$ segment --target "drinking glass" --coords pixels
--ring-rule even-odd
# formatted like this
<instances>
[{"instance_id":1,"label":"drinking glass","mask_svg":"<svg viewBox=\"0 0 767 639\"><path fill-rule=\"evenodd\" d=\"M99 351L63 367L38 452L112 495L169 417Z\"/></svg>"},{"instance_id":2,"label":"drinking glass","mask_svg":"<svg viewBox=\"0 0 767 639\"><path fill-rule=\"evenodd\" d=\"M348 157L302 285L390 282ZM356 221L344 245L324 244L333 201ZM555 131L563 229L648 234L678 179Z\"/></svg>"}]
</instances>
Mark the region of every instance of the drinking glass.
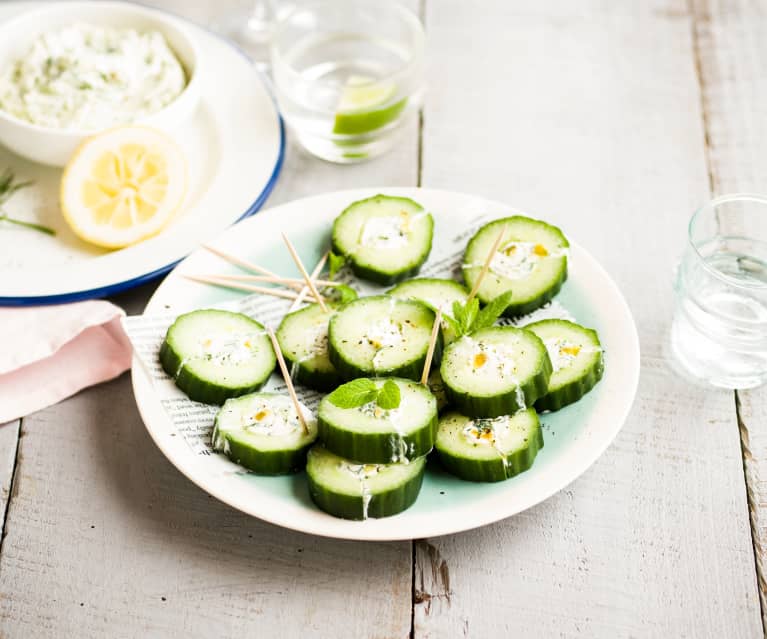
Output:
<instances>
[{"instance_id":1,"label":"drinking glass","mask_svg":"<svg viewBox=\"0 0 767 639\"><path fill-rule=\"evenodd\" d=\"M752 388L767 382L767 197L753 194L733 194L716 198L693 215L688 227L688 243L678 269L675 287L676 298L671 330L671 352L684 371L696 379L720 387L734 389Z\"/></svg>"},{"instance_id":2,"label":"drinking glass","mask_svg":"<svg viewBox=\"0 0 767 639\"><path fill-rule=\"evenodd\" d=\"M393 146L405 122L417 112L421 101L423 77L424 35L421 23L413 13L396 3L365 0L324 0L298 7L278 22L271 41L272 70L277 98L283 115L299 141L312 154L332 162L349 163L375 157Z\"/></svg>"}]
</instances>

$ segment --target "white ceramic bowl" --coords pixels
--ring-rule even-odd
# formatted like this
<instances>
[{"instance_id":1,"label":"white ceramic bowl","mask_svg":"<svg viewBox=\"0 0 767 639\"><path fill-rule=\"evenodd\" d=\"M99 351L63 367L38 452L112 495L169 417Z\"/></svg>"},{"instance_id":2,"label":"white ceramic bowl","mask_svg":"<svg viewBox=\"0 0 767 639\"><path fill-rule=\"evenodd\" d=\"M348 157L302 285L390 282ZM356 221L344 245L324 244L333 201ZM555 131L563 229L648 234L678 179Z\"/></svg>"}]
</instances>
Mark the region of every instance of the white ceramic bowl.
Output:
<instances>
[{"instance_id":1,"label":"white ceramic bowl","mask_svg":"<svg viewBox=\"0 0 767 639\"><path fill-rule=\"evenodd\" d=\"M79 22L102 26L133 28L143 31L153 30L161 32L187 72L188 83L184 90L176 99L159 111L136 120L136 122L160 129L172 134L188 122L196 107L199 97L199 57L193 37L184 29L183 25L160 11L125 2L62 2L25 13L0 25L0 69L12 64L27 53L32 43L40 34ZM81 142L99 131L70 129L65 130L41 126L26 122L0 110L0 142L16 153L35 162L63 167Z\"/></svg>"}]
</instances>

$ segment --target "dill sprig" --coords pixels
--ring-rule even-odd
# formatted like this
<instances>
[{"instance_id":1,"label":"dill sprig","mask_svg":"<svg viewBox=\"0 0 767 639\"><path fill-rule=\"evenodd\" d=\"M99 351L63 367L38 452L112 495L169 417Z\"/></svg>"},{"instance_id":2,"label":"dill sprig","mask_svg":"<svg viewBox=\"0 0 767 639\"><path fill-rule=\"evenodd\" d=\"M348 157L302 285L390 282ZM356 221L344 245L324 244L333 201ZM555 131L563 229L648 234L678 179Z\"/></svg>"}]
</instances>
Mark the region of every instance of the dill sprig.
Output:
<instances>
[{"instance_id":1,"label":"dill sprig","mask_svg":"<svg viewBox=\"0 0 767 639\"><path fill-rule=\"evenodd\" d=\"M50 235L55 235L56 233L54 229L43 225L25 221L10 217L2 208L16 192L33 184L33 181L26 181L16 182L14 173L11 169L7 168L0 174L0 222L6 222Z\"/></svg>"}]
</instances>

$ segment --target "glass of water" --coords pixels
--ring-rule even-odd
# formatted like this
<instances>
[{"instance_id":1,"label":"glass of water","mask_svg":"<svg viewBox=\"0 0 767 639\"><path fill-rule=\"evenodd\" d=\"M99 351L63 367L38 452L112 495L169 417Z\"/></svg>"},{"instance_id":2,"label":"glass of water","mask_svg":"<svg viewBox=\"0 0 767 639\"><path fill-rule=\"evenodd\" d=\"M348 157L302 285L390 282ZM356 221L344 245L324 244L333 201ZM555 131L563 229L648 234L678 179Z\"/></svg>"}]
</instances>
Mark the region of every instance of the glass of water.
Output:
<instances>
[{"instance_id":1,"label":"glass of water","mask_svg":"<svg viewBox=\"0 0 767 639\"><path fill-rule=\"evenodd\" d=\"M413 13L394 2L365 0L325 0L298 7L278 21L271 43L272 72L278 101L283 115L299 141L312 154L332 162L351 163L377 156L393 146L405 122L419 110L423 86L424 33L421 23Z\"/></svg>"},{"instance_id":2,"label":"glass of water","mask_svg":"<svg viewBox=\"0 0 767 639\"><path fill-rule=\"evenodd\" d=\"M719 197L696 212L689 224L689 241L678 270L675 288L676 303L671 332L671 352L685 372L697 379L723 388L738 389L752 388L767 382L767 197L749 194L736 194Z\"/></svg>"}]
</instances>

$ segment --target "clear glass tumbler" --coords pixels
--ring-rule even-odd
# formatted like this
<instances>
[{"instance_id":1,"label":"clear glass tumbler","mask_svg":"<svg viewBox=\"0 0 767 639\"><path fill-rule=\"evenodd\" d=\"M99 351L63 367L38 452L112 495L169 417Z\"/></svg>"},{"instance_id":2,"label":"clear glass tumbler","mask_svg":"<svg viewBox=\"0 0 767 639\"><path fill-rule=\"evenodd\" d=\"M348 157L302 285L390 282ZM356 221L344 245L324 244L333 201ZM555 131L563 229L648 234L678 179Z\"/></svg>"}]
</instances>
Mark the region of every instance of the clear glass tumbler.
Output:
<instances>
[{"instance_id":1,"label":"clear glass tumbler","mask_svg":"<svg viewBox=\"0 0 767 639\"><path fill-rule=\"evenodd\" d=\"M278 101L283 115L302 145L315 156L334 162L349 163L375 157L392 147L404 122L419 109L423 86L424 33L421 23L413 13L394 2L365 0L325 0L298 7L278 21L271 43L272 72Z\"/></svg>"},{"instance_id":2,"label":"clear glass tumbler","mask_svg":"<svg viewBox=\"0 0 767 639\"><path fill-rule=\"evenodd\" d=\"M684 371L696 379L716 386L733 389L751 388L767 382L767 197L749 194L734 194L717 198L696 212L689 223L688 244L679 267L675 286L676 302L671 331L671 352Z\"/></svg>"}]
</instances>

